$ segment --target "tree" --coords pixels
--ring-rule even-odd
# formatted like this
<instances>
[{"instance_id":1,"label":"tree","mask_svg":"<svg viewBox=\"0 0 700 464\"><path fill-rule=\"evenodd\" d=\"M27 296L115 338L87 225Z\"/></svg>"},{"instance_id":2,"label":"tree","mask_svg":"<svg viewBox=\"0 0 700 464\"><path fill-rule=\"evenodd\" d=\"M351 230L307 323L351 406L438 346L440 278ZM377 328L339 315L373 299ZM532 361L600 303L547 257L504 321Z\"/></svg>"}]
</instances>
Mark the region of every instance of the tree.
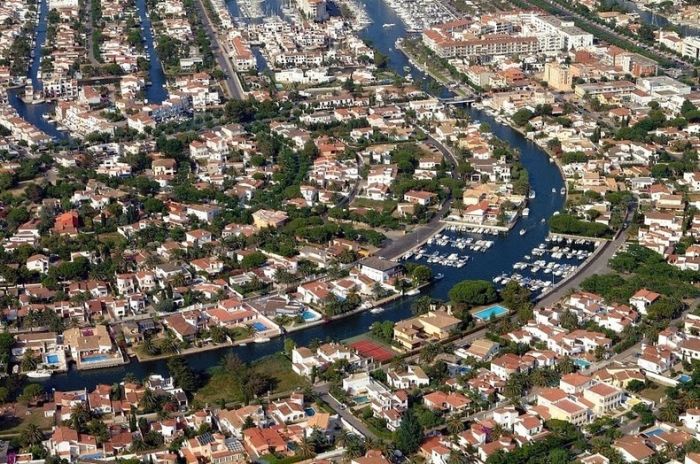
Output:
<instances>
[{"instance_id":1,"label":"tree","mask_svg":"<svg viewBox=\"0 0 700 464\"><path fill-rule=\"evenodd\" d=\"M673 400L669 399L658 409L658 415L659 419L665 422L674 422L678 420L679 409L677 403Z\"/></svg>"},{"instance_id":2,"label":"tree","mask_svg":"<svg viewBox=\"0 0 700 464\"><path fill-rule=\"evenodd\" d=\"M639 392L645 388L645 384L643 381L637 380L636 379L629 382L626 387L627 390L634 393L638 393Z\"/></svg>"},{"instance_id":3,"label":"tree","mask_svg":"<svg viewBox=\"0 0 700 464\"><path fill-rule=\"evenodd\" d=\"M296 344L294 340L290 338L286 338L284 342L284 353L289 357L293 356L292 355L292 351L296 348Z\"/></svg>"},{"instance_id":4,"label":"tree","mask_svg":"<svg viewBox=\"0 0 700 464\"><path fill-rule=\"evenodd\" d=\"M432 270L428 266L422 265L418 265L411 271L411 276L415 284L421 284L430 281L432 277Z\"/></svg>"},{"instance_id":5,"label":"tree","mask_svg":"<svg viewBox=\"0 0 700 464\"><path fill-rule=\"evenodd\" d=\"M44 439L44 435L40 428L35 424L29 423L27 427L22 430L20 434L20 440L25 446L32 445L40 445Z\"/></svg>"},{"instance_id":6,"label":"tree","mask_svg":"<svg viewBox=\"0 0 700 464\"><path fill-rule=\"evenodd\" d=\"M521 127L525 126L534 115L530 110L523 108L514 113L511 119L516 125Z\"/></svg>"},{"instance_id":7,"label":"tree","mask_svg":"<svg viewBox=\"0 0 700 464\"><path fill-rule=\"evenodd\" d=\"M406 456L413 454L419 449L423 436L424 431L412 409L408 409L404 415L401 424L395 433L395 443L397 448Z\"/></svg>"},{"instance_id":8,"label":"tree","mask_svg":"<svg viewBox=\"0 0 700 464\"><path fill-rule=\"evenodd\" d=\"M24 387L23 391L19 399L25 403L29 403L33 401L44 393L43 387L41 385L34 383L30 383Z\"/></svg>"},{"instance_id":9,"label":"tree","mask_svg":"<svg viewBox=\"0 0 700 464\"><path fill-rule=\"evenodd\" d=\"M453 286L449 293L450 300L456 303L463 303L470 306L487 304L495 302L498 297L496 289L492 283L484 280L465 280Z\"/></svg>"}]
</instances>

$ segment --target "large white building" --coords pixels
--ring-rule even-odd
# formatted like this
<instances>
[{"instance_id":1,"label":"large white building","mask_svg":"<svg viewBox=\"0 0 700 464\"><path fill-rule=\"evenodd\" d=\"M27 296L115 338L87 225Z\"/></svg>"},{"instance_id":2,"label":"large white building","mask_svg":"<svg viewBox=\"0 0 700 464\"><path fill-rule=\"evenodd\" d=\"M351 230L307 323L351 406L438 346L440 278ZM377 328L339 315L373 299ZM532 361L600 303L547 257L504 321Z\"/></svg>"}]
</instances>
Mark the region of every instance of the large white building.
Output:
<instances>
[{"instance_id":1,"label":"large white building","mask_svg":"<svg viewBox=\"0 0 700 464\"><path fill-rule=\"evenodd\" d=\"M534 29L541 44L546 47L543 51L567 50L584 48L592 46L593 42L593 35L575 26L574 21L566 21L550 15L540 15L532 13L528 13L523 19L526 24L529 23Z\"/></svg>"},{"instance_id":2,"label":"large white building","mask_svg":"<svg viewBox=\"0 0 700 464\"><path fill-rule=\"evenodd\" d=\"M296 0L298 5L299 9L311 19L317 21L322 21L327 20L329 16L327 8L326 0Z\"/></svg>"},{"instance_id":3,"label":"large white building","mask_svg":"<svg viewBox=\"0 0 700 464\"><path fill-rule=\"evenodd\" d=\"M683 38L682 47L682 55L689 57L693 59L700 59L700 37L691 36Z\"/></svg>"}]
</instances>

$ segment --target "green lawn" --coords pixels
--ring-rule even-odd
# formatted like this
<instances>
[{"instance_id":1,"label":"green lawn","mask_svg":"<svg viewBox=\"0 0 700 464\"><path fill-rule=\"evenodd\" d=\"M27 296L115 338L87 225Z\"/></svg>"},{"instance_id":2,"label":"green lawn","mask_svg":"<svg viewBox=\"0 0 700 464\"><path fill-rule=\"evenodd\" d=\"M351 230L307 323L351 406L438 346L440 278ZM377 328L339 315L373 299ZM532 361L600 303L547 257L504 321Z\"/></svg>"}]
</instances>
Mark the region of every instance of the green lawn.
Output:
<instances>
[{"instance_id":1,"label":"green lawn","mask_svg":"<svg viewBox=\"0 0 700 464\"><path fill-rule=\"evenodd\" d=\"M639 392L639 396L640 396L646 399L654 401L656 405L660 404L661 399L665 396L665 391L666 387L657 384L653 384L649 387L644 389Z\"/></svg>"},{"instance_id":2,"label":"green lawn","mask_svg":"<svg viewBox=\"0 0 700 464\"><path fill-rule=\"evenodd\" d=\"M262 359L256 362L251 366L253 371L266 374L275 379L275 386L271 394L289 392L309 385L307 380L293 372L291 368L291 362L281 354L277 354ZM244 396L241 384L240 373L225 372L216 370L205 386L196 393L195 400L205 403L218 402L222 400L229 402L244 402Z\"/></svg>"},{"instance_id":3,"label":"green lawn","mask_svg":"<svg viewBox=\"0 0 700 464\"><path fill-rule=\"evenodd\" d=\"M20 417L12 416L0 415L0 436L4 436L17 435L30 424L34 424L44 430L50 429L53 419L44 417L43 409L39 408L33 409L29 415L22 414L25 410L24 406L19 406L17 412Z\"/></svg>"},{"instance_id":4,"label":"green lawn","mask_svg":"<svg viewBox=\"0 0 700 464\"><path fill-rule=\"evenodd\" d=\"M397 201L393 200L378 201L367 198L355 198L351 206L354 207L362 207L372 209L379 211L383 211L389 213L393 212L397 206Z\"/></svg>"}]
</instances>

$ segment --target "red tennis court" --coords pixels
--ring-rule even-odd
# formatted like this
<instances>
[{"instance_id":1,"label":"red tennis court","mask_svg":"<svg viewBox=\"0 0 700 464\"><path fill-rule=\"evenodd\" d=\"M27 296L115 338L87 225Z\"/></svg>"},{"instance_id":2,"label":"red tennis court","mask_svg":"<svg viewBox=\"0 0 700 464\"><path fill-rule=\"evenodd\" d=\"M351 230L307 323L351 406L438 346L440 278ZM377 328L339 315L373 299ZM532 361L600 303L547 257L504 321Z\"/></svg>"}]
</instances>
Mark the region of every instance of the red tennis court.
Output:
<instances>
[{"instance_id":1,"label":"red tennis court","mask_svg":"<svg viewBox=\"0 0 700 464\"><path fill-rule=\"evenodd\" d=\"M390 350L374 342L367 340L360 340L350 344L350 346L356 350L362 356L366 358L371 358L376 362L384 362L394 358L394 353Z\"/></svg>"}]
</instances>

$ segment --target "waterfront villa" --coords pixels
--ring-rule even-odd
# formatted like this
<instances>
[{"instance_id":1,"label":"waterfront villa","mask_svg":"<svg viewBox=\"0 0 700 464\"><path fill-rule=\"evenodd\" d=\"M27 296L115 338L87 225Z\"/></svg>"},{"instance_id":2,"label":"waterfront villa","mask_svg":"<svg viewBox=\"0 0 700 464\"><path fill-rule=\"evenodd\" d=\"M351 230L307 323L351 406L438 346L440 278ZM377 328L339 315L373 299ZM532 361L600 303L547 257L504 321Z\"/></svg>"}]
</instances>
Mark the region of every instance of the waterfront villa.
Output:
<instances>
[{"instance_id":1,"label":"waterfront villa","mask_svg":"<svg viewBox=\"0 0 700 464\"><path fill-rule=\"evenodd\" d=\"M125 363L122 354L118 347L114 345L105 325L96 325L98 326L87 328L73 328L69 329L64 332L64 342L66 349L70 351L72 358L76 363L77 369L92 369L113 366Z\"/></svg>"},{"instance_id":2,"label":"waterfront villa","mask_svg":"<svg viewBox=\"0 0 700 464\"><path fill-rule=\"evenodd\" d=\"M406 320L400 321L395 325L393 339L406 349L411 350L433 341L438 341L446 339L451 333L457 329L461 321L444 310L437 310Z\"/></svg>"}]
</instances>

